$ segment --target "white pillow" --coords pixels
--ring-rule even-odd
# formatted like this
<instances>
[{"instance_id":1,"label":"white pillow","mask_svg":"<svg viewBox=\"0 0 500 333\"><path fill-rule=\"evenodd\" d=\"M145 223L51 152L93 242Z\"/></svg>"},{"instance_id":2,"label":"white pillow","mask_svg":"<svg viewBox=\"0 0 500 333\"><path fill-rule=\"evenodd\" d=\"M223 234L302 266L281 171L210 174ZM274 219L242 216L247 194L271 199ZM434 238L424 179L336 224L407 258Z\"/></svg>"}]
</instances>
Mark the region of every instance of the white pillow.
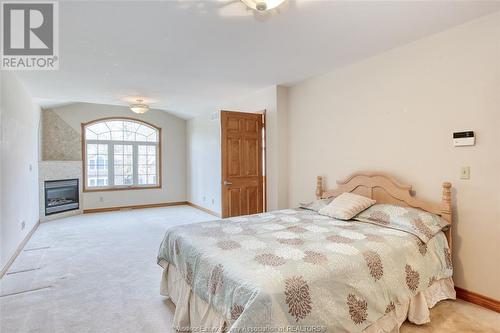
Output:
<instances>
[{"instance_id":1,"label":"white pillow","mask_svg":"<svg viewBox=\"0 0 500 333\"><path fill-rule=\"evenodd\" d=\"M337 219L348 220L352 219L353 217L376 203L376 201L366 197L359 195L347 192L345 192L334 199L331 203L319 210L319 214L329 216Z\"/></svg>"}]
</instances>

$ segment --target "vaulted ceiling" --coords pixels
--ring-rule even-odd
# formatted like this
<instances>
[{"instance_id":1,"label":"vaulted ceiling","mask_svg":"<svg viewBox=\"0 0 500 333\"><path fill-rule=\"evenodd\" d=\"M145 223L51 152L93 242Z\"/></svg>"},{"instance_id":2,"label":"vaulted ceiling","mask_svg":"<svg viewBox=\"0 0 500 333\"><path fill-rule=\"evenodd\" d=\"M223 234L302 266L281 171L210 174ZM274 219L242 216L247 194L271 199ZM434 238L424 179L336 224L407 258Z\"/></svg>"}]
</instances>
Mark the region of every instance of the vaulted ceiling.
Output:
<instances>
[{"instance_id":1,"label":"vaulted ceiling","mask_svg":"<svg viewBox=\"0 0 500 333\"><path fill-rule=\"evenodd\" d=\"M19 72L20 77L35 97L43 99L47 103L86 102L122 105L127 105L136 97L142 97L154 107L188 118L204 112L212 111L225 102L274 84L290 84L320 74L476 18L500 9L500 2L462 1L370 1L362 2L314 0L289 0L277 13L264 17L257 16L238 0L216 1L171 0L150 2L144 1L60 1L60 69L56 71L29 71Z\"/></svg>"}]
</instances>

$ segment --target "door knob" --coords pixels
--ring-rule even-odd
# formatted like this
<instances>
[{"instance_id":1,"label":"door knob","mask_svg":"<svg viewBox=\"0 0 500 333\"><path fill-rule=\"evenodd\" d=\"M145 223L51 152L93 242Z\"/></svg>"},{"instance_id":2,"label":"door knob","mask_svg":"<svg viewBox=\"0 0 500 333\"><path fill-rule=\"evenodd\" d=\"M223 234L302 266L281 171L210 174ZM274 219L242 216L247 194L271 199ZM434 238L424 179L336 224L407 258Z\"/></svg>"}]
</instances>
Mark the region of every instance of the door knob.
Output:
<instances>
[{"instance_id":1,"label":"door knob","mask_svg":"<svg viewBox=\"0 0 500 333\"><path fill-rule=\"evenodd\" d=\"M225 186L232 185L232 182L228 181L224 181L224 183L223 183Z\"/></svg>"}]
</instances>

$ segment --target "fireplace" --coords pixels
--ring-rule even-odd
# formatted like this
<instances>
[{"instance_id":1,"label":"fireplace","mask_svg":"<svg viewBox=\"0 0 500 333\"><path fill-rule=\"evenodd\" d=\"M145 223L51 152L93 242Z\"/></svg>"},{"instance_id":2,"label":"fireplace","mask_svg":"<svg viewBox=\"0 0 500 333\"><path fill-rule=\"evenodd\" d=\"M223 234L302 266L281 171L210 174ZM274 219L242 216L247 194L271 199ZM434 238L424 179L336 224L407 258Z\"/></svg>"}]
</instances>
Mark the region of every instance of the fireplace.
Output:
<instances>
[{"instance_id":1,"label":"fireplace","mask_svg":"<svg viewBox=\"0 0 500 333\"><path fill-rule=\"evenodd\" d=\"M79 183L78 179L71 179L67 180L45 181L45 215L49 215L79 209Z\"/></svg>"}]
</instances>

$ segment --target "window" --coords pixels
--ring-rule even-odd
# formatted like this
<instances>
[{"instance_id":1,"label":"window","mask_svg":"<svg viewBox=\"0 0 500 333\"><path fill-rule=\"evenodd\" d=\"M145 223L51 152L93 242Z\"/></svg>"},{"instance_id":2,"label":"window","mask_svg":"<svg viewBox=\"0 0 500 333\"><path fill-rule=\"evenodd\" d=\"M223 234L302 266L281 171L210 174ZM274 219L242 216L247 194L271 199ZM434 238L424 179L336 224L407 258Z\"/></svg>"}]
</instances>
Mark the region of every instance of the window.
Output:
<instances>
[{"instance_id":1,"label":"window","mask_svg":"<svg viewBox=\"0 0 500 333\"><path fill-rule=\"evenodd\" d=\"M160 187L160 173L161 165L160 138L161 130L155 126L136 120L115 118L117 119L103 119L82 125L84 148L83 156L84 160L85 178L84 190L88 191L97 190L114 189L149 188Z\"/></svg>"}]
</instances>

